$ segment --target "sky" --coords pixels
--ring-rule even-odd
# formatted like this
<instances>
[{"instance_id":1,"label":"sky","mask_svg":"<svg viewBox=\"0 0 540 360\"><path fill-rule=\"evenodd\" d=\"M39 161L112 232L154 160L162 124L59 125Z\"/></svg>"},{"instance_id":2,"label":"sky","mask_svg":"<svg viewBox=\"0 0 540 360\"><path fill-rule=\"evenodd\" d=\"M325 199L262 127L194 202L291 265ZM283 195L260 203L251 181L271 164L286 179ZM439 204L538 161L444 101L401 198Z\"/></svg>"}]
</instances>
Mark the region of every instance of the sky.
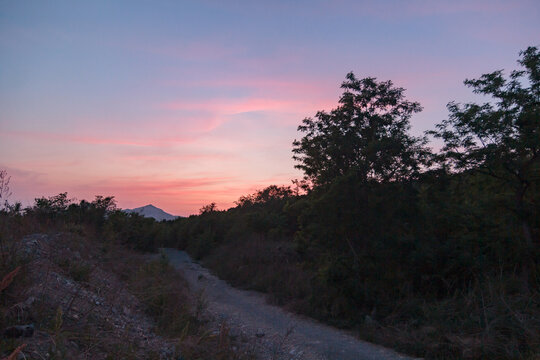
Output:
<instances>
[{"instance_id":1,"label":"sky","mask_svg":"<svg viewBox=\"0 0 540 360\"><path fill-rule=\"evenodd\" d=\"M114 195L120 208L133 208L151 203L175 215L195 214L204 205L215 201L219 209L228 209L240 197L272 184L287 185L303 176L294 166L291 150L293 140L302 137L297 128L303 118L314 116L317 111L334 109L341 93L339 86L351 70L359 77L376 77L406 89L406 98L420 102L424 110L411 118L412 133L419 136L447 117L446 104L451 101L466 102L480 99L463 85L463 80L499 69L514 70L520 49L540 45L540 1L457 0L451 1L316 1L206 1L50 1L0 0L0 165L11 177L11 202L18 201L30 206L35 198L67 192L70 198L92 200L95 195Z\"/></svg>"}]
</instances>

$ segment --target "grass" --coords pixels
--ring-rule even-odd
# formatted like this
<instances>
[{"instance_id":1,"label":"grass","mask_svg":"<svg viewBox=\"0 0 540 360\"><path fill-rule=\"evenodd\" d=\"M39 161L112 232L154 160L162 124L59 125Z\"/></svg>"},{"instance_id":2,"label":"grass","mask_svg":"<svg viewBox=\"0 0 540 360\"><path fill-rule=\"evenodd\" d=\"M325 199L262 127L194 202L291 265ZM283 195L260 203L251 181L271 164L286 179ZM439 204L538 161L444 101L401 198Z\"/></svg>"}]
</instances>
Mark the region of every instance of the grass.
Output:
<instances>
[{"instance_id":1,"label":"grass","mask_svg":"<svg viewBox=\"0 0 540 360\"><path fill-rule=\"evenodd\" d=\"M253 237L250 241L226 243L214 249L210 256L203 259L204 264L210 268L221 278L225 279L233 285L239 287L268 293L270 302L279 305L283 305L300 312L305 308L306 304L304 300L312 291L311 287L310 274L304 270L299 258L289 242L266 241L258 237Z\"/></svg>"},{"instance_id":2,"label":"grass","mask_svg":"<svg viewBox=\"0 0 540 360\"><path fill-rule=\"evenodd\" d=\"M106 355L111 359L135 359L141 357L141 350L145 352L144 358L159 359L163 356L154 349L143 349L131 339L127 330L121 339L114 335L115 327L102 316L106 309L88 301L84 296L85 292L113 298L120 296L127 291L136 297L156 326L153 331L173 344L170 357L177 357L181 353L184 360L207 359L233 359L242 360L255 359L253 352L238 338L231 335L225 323L216 330L205 311L204 300L199 294L192 294L185 280L168 263L164 257L148 261L148 256L130 250L121 245L98 236L96 229L86 226L47 225L53 247L47 248L38 262L30 262L21 241L25 235L43 231L42 225L27 218L0 218L0 325L1 329L12 325L34 323L39 334L47 337L39 346L36 337L25 339L0 339L0 357L9 356L15 358L23 345L28 345L23 352L27 355L36 351L44 357L47 351L50 359L67 359L82 355L90 357L97 353ZM37 296L28 309L24 306L29 288L40 291L43 296ZM75 281L68 284L62 279L58 291L48 281L49 276L70 278ZM31 271L40 273L40 283L33 277L26 277ZM130 302L132 298L125 298L126 306L138 311ZM112 288L105 288L104 283L111 283ZM61 288L68 285L70 290Z\"/></svg>"},{"instance_id":3,"label":"grass","mask_svg":"<svg viewBox=\"0 0 540 360\"><path fill-rule=\"evenodd\" d=\"M352 325L345 319L331 321L332 325L344 325L366 340L396 349L401 352L430 359L507 359L539 360L540 351L540 290L537 286L527 293L520 289L521 279L516 275L500 275L478 278L465 290L444 298L422 298L406 295L363 315L364 321ZM201 261L220 277L238 287L267 292L269 301L281 305L290 310L328 322L327 318L320 317L321 312L312 299L324 296L324 287L315 291L312 286L316 277L316 269L305 268L290 243L256 237L247 240L226 242L216 247ZM330 308L327 313L331 313L336 309Z\"/></svg>"},{"instance_id":4,"label":"grass","mask_svg":"<svg viewBox=\"0 0 540 360\"><path fill-rule=\"evenodd\" d=\"M233 359L244 360L255 359L255 355L250 351L246 351L246 347L239 343L240 339L230 335L228 326L223 322L217 331L211 331L209 318L205 316L204 299L201 295L196 296L189 292L188 284L169 263L165 255L161 253L160 258L152 260L141 265L129 282L130 290L144 303L147 314L153 317L156 323L158 333L170 337L178 338L178 349L183 355L185 359L214 359L218 360Z\"/></svg>"}]
</instances>

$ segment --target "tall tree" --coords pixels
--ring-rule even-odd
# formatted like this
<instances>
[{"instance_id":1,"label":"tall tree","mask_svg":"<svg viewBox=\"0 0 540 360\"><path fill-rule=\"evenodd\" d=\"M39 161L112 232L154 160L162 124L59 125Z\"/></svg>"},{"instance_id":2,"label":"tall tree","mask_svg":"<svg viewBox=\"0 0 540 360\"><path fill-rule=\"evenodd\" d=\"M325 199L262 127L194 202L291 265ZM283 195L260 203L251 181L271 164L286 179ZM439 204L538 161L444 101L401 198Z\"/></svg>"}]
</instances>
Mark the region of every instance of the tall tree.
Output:
<instances>
[{"instance_id":1,"label":"tall tree","mask_svg":"<svg viewBox=\"0 0 540 360\"><path fill-rule=\"evenodd\" d=\"M10 185L11 176L8 176L8 174L6 170L2 169L0 171L0 209L7 209L9 208L8 199L11 195L12 194L10 188L9 183Z\"/></svg>"},{"instance_id":2,"label":"tall tree","mask_svg":"<svg viewBox=\"0 0 540 360\"><path fill-rule=\"evenodd\" d=\"M420 103L405 100L403 88L395 87L391 81L379 82L374 78L357 79L351 71L341 86L344 91L340 98L338 107L330 112L320 111L312 118L306 118L298 128L300 132L305 133L302 139L293 141L293 158L300 163L295 166L304 171L306 179L311 180L315 186L328 184L336 178L352 171L364 182L372 180L384 182L402 179L410 176L418 171L426 154L424 138L413 137L407 133L410 127L409 120L412 114L421 111Z\"/></svg>"},{"instance_id":3,"label":"tall tree","mask_svg":"<svg viewBox=\"0 0 540 360\"><path fill-rule=\"evenodd\" d=\"M471 170L486 174L498 180L513 191L515 206L514 210L521 222L524 239L529 246L533 245L533 234L529 220L534 215L526 196L531 188L538 189L540 178L540 53L537 47L530 47L520 53L518 63L523 69L512 71L507 80L501 70L482 75L479 79L465 80L465 85L472 88L474 93L490 96L490 101L480 104L473 103L459 104L452 102L448 104L449 118L438 125L436 130L428 133L444 140L445 145L441 152L441 160L447 167L458 171Z\"/></svg>"}]
</instances>

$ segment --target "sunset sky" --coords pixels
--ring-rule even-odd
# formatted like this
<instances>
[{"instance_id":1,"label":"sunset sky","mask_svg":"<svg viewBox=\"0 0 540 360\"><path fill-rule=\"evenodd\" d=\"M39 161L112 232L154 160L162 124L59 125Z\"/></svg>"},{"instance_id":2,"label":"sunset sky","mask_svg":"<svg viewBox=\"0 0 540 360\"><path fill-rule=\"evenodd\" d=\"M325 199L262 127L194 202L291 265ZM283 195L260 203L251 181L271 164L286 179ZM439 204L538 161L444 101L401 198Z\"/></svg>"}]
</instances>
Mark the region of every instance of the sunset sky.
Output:
<instances>
[{"instance_id":1,"label":"sunset sky","mask_svg":"<svg viewBox=\"0 0 540 360\"><path fill-rule=\"evenodd\" d=\"M498 69L515 69L519 51L531 45L540 45L540 1L259 1L6 1L0 1L0 168L9 171L13 194L10 199L30 206L34 198L65 192L76 199L93 199L95 195L114 195L121 208L136 207L151 203L175 215L188 215L214 200L221 210L230 207L239 197L271 184L288 185L292 179L302 178L291 157L292 141L300 136L295 130L303 118L334 108L341 93L339 86L349 70L359 77L373 76L405 88L407 99L420 101L425 110L411 119L413 133L418 135L447 117L446 104L452 100L462 102L476 99L462 81Z\"/></svg>"}]
</instances>

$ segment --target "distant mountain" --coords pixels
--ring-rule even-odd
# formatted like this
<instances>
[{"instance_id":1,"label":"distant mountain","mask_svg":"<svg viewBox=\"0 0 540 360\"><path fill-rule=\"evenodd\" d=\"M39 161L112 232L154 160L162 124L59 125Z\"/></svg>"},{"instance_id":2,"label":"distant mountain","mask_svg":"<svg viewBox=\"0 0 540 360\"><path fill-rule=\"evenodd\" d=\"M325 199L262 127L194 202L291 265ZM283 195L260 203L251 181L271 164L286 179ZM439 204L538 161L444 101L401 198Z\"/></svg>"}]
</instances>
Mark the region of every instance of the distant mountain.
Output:
<instances>
[{"instance_id":1,"label":"distant mountain","mask_svg":"<svg viewBox=\"0 0 540 360\"><path fill-rule=\"evenodd\" d=\"M137 208L131 209L124 209L123 211L127 213L136 213L142 216L154 218L157 221L170 220L174 220L179 217L170 214L150 204L145 206Z\"/></svg>"}]
</instances>

